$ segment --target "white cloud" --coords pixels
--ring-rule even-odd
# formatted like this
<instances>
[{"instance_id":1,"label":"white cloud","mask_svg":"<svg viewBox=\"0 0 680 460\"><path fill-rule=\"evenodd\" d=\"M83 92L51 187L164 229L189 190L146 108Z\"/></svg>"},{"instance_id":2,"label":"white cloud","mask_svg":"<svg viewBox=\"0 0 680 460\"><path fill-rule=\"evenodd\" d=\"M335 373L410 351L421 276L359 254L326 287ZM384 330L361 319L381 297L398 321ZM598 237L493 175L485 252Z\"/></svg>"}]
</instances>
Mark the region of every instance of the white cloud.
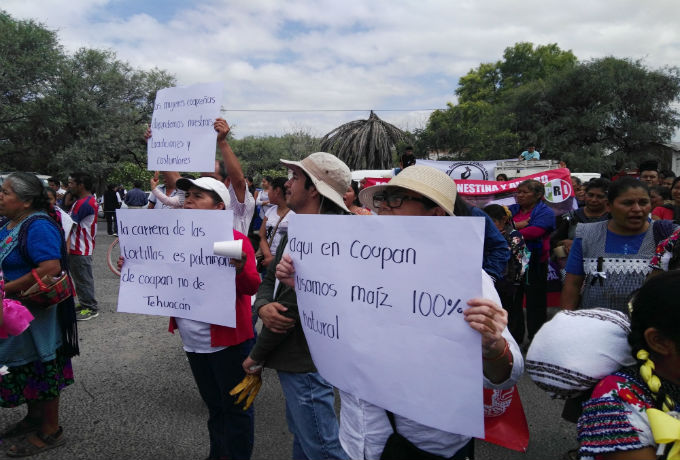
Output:
<instances>
[{"instance_id":1,"label":"white cloud","mask_svg":"<svg viewBox=\"0 0 680 460\"><path fill-rule=\"evenodd\" d=\"M16 18L32 18L59 32L61 42L69 52L84 46L111 49L134 66L144 68L160 67L174 73L182 85L210 81L224 81L227 109L365 109L365 112L308 112L302 113L226 112L238 135L279 134L301 125L320 135L351 119L368 117L368 109L406 108L411 109L441 107L453 100L458 78L481 63L500 60L504 49L521 40L539 44L556 43L563 49L570 49L582 60L610 55L643 59L652 68L680 62L680 36L676 23L680 13L680 2L665 0L642 2L635 0L576 0L572 2L528 0L523 2L458 0L360 1L309 0L245 2L214 0L192 6L172 7L180 2L129 2L133 9L125 9L126 0L4 0L2 7ZM378 112L381 117L409 130L424 126L427 112Z\"/></svg>"}]
</instances>

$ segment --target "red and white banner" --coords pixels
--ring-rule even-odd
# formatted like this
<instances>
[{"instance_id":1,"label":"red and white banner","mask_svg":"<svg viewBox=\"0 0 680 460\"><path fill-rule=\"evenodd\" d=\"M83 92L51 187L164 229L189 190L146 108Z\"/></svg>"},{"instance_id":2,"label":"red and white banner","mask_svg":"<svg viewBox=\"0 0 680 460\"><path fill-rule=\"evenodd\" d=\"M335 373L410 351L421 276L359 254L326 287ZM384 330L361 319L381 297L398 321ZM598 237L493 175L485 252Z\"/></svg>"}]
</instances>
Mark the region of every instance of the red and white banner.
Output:
<instances>
[{"instance_id":1,"label":"red and white banner","mask_svg":"<svg viewBox=\"0 0 680 460\"><path fill-rule=\"evenodd\" d=\"M533 179L545 184L545 203L552 208L557 217L574 209L575 197L569 169L563 168L545 171L506 181L455 180L458 192L469 203L480 208L492 203L507 205L515 203L514 194L519 184L528 179Z\"/></svg>"},{"instance_id":2,"label":"red and white banner","mask_svg":"<svg viewBox=\"0 0 680 460\"><path fill-rule=\"evenodd\" d=\"M484 410L485 436L484 440L516 451L526 452L529 441L529 430L517 386L505 390L498 390L484 389Z\"/></svg>"}]
</instances>

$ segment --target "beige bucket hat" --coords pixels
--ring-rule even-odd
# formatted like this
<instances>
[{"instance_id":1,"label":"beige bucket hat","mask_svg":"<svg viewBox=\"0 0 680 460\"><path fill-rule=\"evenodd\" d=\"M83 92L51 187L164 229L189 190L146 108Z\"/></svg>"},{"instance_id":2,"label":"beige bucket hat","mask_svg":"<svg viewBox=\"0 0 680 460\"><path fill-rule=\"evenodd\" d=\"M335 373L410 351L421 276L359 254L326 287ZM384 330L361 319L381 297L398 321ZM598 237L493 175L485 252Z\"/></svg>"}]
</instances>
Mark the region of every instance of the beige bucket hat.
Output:
<instances>
[{"instance_id":1,"label":"beige bucket hat","mask_svg":"<svg viewBox=\"0 0 680 460\"><path fill-rule=\"evenodd\" d=\"M323 152L315 152L300 161L280 160L281 163L287 166L296 166L302 169L311 179L318 192L323 196L329 199L347 212L350 212L344 203L343 196L347 191L350 186L351 180L351 172L349 168L345 163L335 156L329 153Z\"/></svg>"},{"instance_id":2,"label":"beige bucket hat","mask_svg":"<svg viewBox=\"0 0 680 460\"><path fill-rule=\"evenodd\" d=\"M377 212L373 205L373 196L377 193L383 192L386 188L395 187L399 187L416 192L433 201L450 215L454 215L454 205L457 192L456 185L453 179L442 171L429 166L416 165L404 169L387 183L368 187L362 190L359 194L359 198L363 206Z\"/></svg>"}]
</instances>

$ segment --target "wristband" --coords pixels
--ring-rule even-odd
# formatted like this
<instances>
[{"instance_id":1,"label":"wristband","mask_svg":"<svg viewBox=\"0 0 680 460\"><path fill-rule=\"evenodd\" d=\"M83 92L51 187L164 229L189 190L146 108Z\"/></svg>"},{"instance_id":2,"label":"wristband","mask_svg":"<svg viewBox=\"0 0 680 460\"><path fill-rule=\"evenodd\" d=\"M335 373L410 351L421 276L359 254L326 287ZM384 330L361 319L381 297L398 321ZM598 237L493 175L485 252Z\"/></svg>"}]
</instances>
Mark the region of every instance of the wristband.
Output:
<instances>
[{"instance_id":1,"label":"wristband","mask_svg":"<svg viewBox=\"0 0 680 460\"><path fill-rule=\"evenodd\" d=\"M484 362L485 361L496 361L500 359L506 355L509 351L509 345L508 341L504 339L505 341L505 345L503 350L501 353L494 357L489 358L482 356Z\"/></svg>"}]
</instances>

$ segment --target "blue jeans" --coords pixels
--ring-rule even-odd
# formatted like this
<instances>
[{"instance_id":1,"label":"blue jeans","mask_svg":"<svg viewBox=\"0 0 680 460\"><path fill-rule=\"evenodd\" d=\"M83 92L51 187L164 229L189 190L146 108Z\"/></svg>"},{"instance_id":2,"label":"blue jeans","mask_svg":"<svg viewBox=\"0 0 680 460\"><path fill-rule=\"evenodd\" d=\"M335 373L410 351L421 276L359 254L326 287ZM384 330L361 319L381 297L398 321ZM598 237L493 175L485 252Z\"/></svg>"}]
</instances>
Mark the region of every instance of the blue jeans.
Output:
<instances>
[{"instance_id":1,"label":"blue jeans","mask_svg":"<svg viewBox=\"0 0 680 460\"><path fill-rule=\"evenodd\" d=\"M334 409L334 388L317 373L293 373L277 371L286 401L286 417L289 429L294 436L293 455L293 460L324 459L332 459L347 460L348 456L341 447L338 436L339 429L336 415Z\"/></svg>"},{"instance_id":2,"label":"blue jeans","mask_svg":"<svg viewBox=\"0 0 680 460\"><path fill-rule=\"evenodd\" d=\"M250 340L214 353L186 353L195 380L202 398L209 410L208 426L210 443L209 459L218 459L223 457L235 460L251 459L254 440L254 407L252 406L246 411L242 411L242 404L238 405L234 404L236 397L230 396L228 392L243 379L245 374L242 368L242 363L249 354L254 340Z\"/></svg>"}]
</instances>

